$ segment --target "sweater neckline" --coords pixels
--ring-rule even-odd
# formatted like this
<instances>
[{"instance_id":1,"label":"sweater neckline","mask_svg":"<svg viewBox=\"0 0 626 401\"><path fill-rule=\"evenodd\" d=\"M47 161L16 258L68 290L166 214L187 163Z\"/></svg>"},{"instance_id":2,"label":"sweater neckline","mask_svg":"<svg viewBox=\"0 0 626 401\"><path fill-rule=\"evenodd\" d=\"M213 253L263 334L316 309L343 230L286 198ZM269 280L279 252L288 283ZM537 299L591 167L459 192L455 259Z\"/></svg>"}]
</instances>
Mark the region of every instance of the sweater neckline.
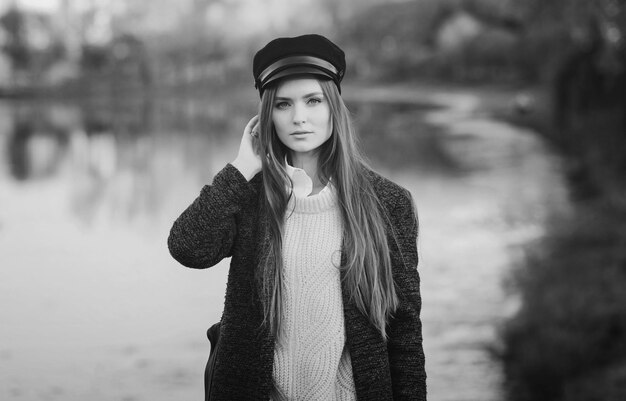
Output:
<instances>
[{"instance_id":1,"label":"sweater neckline","mask_svg":"<svg viewBox=\"0 0 626 401\"><path fill-rule=\"evenodd\" d=\"M293 210L294 213L319 213L331 209L337 205L337 200L336 189L330 184L326 189L317 194L304 197L297 197L293 194L289 200L288 210Z\"/></svg>"}]
</instances>

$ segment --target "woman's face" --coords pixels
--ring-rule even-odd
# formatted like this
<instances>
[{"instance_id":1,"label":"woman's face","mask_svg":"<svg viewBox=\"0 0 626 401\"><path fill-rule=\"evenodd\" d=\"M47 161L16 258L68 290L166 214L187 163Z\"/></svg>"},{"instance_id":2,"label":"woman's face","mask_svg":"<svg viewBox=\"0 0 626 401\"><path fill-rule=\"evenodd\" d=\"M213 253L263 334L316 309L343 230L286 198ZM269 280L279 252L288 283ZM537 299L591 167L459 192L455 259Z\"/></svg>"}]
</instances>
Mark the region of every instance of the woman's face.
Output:
<instances>
[{"instance_id":1,"label":"woman's face","mask_svg":"<svg viewBox=\"0 0 626 401\"><path fill-rule=\"evenodd\" d=\"M316 79L308 78L286 80L280 83L277 89L275 101L273 105L272 120L279 139L291 152L291 156L311 154L330 138L332 133L332 127L329 104L322 91L320 84Z\"/></svg>"}]
</instances>

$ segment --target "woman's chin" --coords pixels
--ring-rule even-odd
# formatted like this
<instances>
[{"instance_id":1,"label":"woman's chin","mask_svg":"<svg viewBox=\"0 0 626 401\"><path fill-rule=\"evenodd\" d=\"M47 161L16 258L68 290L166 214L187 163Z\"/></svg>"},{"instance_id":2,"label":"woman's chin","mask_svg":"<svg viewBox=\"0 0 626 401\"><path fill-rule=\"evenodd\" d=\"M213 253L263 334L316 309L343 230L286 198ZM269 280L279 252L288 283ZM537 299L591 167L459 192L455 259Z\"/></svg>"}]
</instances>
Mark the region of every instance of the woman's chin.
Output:
<instances>
[{"instance_id":1,"label":"woman's chin","mask_svg":"<svg viewBox=\"0 0 626 401\"><path fill-rule=\"evenodd\" d=\"M299 143L294 143L296 144L290 144L287 146L293 154L294 153L307 154L312 152L319 147L319 146L315 144Z\"/></svg>"}]
</instances>

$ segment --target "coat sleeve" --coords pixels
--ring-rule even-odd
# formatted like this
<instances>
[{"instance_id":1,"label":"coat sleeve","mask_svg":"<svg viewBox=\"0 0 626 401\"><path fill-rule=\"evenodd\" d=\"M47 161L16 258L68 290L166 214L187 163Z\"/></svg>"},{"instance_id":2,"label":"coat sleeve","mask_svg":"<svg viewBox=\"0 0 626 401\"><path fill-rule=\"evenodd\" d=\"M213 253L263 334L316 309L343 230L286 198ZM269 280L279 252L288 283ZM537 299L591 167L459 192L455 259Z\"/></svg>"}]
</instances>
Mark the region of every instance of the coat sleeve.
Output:
<instances>
[{"instance_id":1,"label":"coat sleeve","mask_svg":"<svg viewBox=\"0 0 626 401\"><path fill-rule=\"evenodd\" d=\"M200 194L194 201L175 221L170 231L168 239L168 247L171 254L182 265L193 268L208 268L218 263L224 258L232 255L232 250L237 234L236 216L247 203L251 202L255 194L251 186L239 171L229 163L215 177L212 184L203 187Z\"/></svg>"},{"instance_id":2,"label":"coat sleeve","mask_svg":"<svg viewBox=\"0 0 626 401\"><path fill-rule=\"evenodd\" d=\"M422 343L422 327L420 317L421 306L420 285L420 280L417 268L418 262L417 242L418 228L417 214L409 191L401 198L394 209L392 221L396 246L393 246L392 261L394 268L394 275L400 303L388 326L389 330L388 351L392 381L394 400L405 400L426 401L426 382L425 361Z\"/></svg>"}]
</instances>

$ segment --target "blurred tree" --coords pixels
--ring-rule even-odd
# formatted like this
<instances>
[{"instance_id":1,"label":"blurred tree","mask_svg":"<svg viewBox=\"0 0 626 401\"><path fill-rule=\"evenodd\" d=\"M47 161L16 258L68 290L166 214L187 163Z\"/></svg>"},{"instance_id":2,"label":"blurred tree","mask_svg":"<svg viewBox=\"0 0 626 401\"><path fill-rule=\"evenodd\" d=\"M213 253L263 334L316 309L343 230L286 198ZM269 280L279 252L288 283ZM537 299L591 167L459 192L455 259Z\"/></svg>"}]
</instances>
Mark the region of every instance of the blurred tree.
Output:
<instances>
[{"instance_id":1,"label":"blurred tree","mask_svg":"<svg viewBox=\"0 0 626 401\"><path fill-rule=\"evenodd\" d=\"M29 46L27 34L26 17L25 13L15 7L11 7L0 19L0 23L6 34L6 40L2 50L7 54L11 62L13 70L23 70L29 67L31 59L31 50Z\"/></svg>"},{"instance_id":2,"label":"blurred tree","mask_svg":"<svg viewBox=\"0 0 626 401\"><path fill-rule=\"evenodd\" d=\"M352 66L354 75L362 78L375 79L401 79L415 76L415 69L422 61L432 56L432 47L429 41L431 36L438 12L449 1L426 0L422 1L402 2L388 4L378 4L359 9L341 23L341 27L339 31L340 41L346 44L346 50L353 61Z\"/></svg>"},{"instance_id":3,"label":"blurred tree","mask_svg":"<svg viewBox=\"0 0 626 401\"><path fill-rule=\"evenodd\" d=\"M102 71L109 65L109 46L105 45L95 45L84 43L81 48L81 55L80 64L83 71L89 71L93 72Z\"/></svg>"},{"instance_id":4,"label":"blurred tree","mask_svg":"<svg viewBox=\"0 0 626 401\"><path fill-rule=\"evenodd\" d=\"M152 89L153 79L153 68L150 63L151 60L143 40L130 33L122 33L115 36L109 43L99 44L83 44L80 61L81 71L81 90L95 96L118 96L123 97L131 93L139 94Z\"/></svg>"},{"instance_id":5,"label":"blurred tree","mask_svg":"<svg viewBox=\"0 0 626 401\"><path fill-rule=\"evenodd\" d=\"M478 81L501 79L519 79L528 75L520 71L522 62L517 52L522 29L521 20L512 12L510 0L422 0L392 3L377 4L358 11L341 25L341 34L351 46L349 50L357 60L356 75L371 78L400 80L414 78L454 79Z\"/></svg>"},{"instance_id":6,"label":"blurred tree","mask_svg":"<svg viewBox=\"0 0 626 401\"><path fill-rule=\"evenodd\" d=\"M61 37L50 16L32 12L26 12L15 7L11 7L0 19L0 25L5 32L5 42L3 46L3 50L11 62L13 81L13 87L32 87L40 85L46 81L48 73L55 64L66 56L66 50L62 42Z\"/></svg>"},{"instance_id":7,"label":"blurred tree","mask_svg":"<svg viewBox=\"0 0 626 401\"><path fill-rule=\"evenodd\" d=\"M556 0L548 2L536 0L515 3L515 7L526 22L528 32L534 32L535 37L540 32L550 32L547 40L549 51L543 53L554 55L553 68L546 73L553 78L553 89L556 124L560 131L566 131L573 118L599 108L609 108L621 105L626 112L626 47L625 43L626 25L626 3L622 0Z\"/></svg>"},{"instance_id":8,"label":"blurred tree","mask_svg":"<svg viewBox=\"0 0 626 401\"><path fill-rule=\"evenodd\" d=\"M556 0L547 2L540 0L421 0L389 3L371 2L342 15L338 6L326 5L335 17L334 24L342 28L337 32L355 60L355 75L377 79L421 77L468 80L546 82L553 77L571 52L579 49L584 41L590 38L590 21L598 22L602 30L602 50L598 55L598 62L606 72L614 77L623 69L621 51L626 23L624 19L624 0ZM448 29L462 20L471 22L476 28L472 38L457 32L453 41L459 44L454 52L440 42L443 29Z\"/></svg>"}]
</instances>

